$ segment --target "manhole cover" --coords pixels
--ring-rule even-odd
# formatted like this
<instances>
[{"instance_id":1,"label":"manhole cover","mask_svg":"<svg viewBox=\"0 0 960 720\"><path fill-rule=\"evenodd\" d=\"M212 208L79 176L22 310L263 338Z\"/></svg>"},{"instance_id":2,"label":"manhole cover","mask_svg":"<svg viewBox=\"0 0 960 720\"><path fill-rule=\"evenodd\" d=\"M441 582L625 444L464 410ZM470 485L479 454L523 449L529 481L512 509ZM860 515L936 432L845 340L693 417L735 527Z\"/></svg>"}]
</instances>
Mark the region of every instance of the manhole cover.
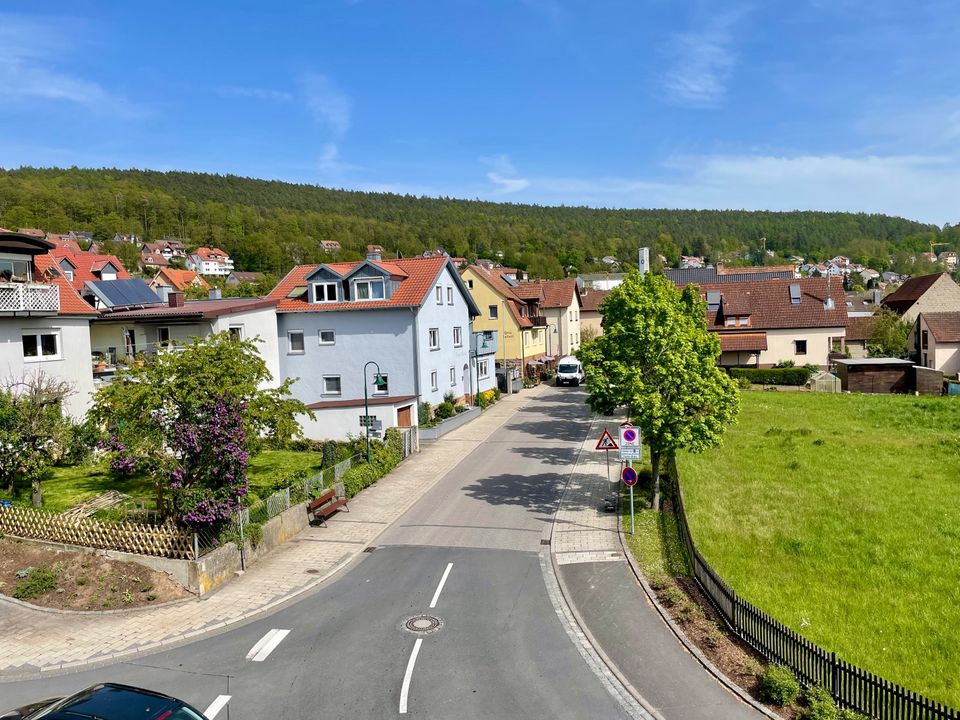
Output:
<instances>
[{"instance_id":1,"label":"manhole cover","mask_svg":"<svg viewBox=\"0 0 960 720\"><path fill-rule=\"evenodd\" d=\"M435 632L442 628L443 623L439 618L428 615L418 615L408 619L402 623L402 629L418 634L427 634Z\"/></svg>"}]
</instances>

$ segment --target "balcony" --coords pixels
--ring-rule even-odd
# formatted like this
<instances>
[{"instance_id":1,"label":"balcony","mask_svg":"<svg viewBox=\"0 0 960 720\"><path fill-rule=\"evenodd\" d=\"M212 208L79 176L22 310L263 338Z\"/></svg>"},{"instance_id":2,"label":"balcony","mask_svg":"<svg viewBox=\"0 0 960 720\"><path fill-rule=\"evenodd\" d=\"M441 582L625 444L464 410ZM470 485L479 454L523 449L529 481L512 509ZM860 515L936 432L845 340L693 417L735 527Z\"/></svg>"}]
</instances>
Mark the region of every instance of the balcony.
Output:
<instances>
[{"instance_id":1,"label":"balcony","mask_svg":"<svg viewBox=\"0 0 960 720\"><path fill-rule=\"evenodd\" d=\"M0 313L21 312L27 312L35 314L58 314L60 306L59 286L27 282L29 283L0 283Z\"/></svg>"},{"instance_id":2,"label":"balcony","mask_svg":"<svg viewBox=\"0 0 960 720\"><path fill-rule=\"evenodd\" d=\"M149 343L131 348L123 346L95 346L91 348L91 367L94 380L103 383L108 383L112 381L119 370L135 365L141 365L153 358L159 353L176 352L182 350L182 346L171 343Z\"/></svg>"},{"instance_id":3,"label":"balcony","mask_svg":"<svg viewBox=\"0 0 960 720\"><path fill-rule=\"evenodd\" d=\"M498 350L498 333L495 331L478 331L473 333L471 349L472 356L495 355Z\"/></svg>"},{"instance_id":4,"label":"balcony","mask_svg":"<svg viewBox=\"0 0 960 720\"><path fill-rule=\"evenodd\" d=\"M536 316L531 316L530 319L534 327L547 327L547 318L541 314Z\"/></svg>"}]
</instances>

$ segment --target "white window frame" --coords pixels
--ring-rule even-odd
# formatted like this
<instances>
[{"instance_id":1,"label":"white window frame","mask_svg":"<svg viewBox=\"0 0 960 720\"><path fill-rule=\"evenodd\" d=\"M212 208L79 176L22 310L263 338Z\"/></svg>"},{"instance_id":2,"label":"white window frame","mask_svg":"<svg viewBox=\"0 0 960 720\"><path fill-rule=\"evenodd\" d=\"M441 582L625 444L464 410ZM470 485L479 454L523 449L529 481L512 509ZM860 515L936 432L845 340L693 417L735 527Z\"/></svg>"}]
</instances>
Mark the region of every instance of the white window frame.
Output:
<instances>
[{"instance_id":1,"label":"white window frame","mask_svg":"<svg viewBox=\"0 0 960 720\"><path fill-rule=\"evenodd\" d=\"M488 307L489 319L494 320L498 319L499 309L499 305L489 305Z\"/></svg>"},{"instance_id":2,"label":"white window frame","mask_svg":"<svg viewBox=\"0 0 960 720\"><path fill-rule=\"evenodd\" d=\"M288 350L287 355L305 355L305 334L303 330L287 330ZM301 350L294 350L292 338L295 335L301 335Z\"/></svg>"},{"instance_id":3,"label":"white window frame","mask_svg":"<svg viewBox=\"0 0 960 720\"><path fill-rule=\"evenodd\" d=\"M322 375L322 381L323 385L321 394L324 396L342 396L342 383L340 375ZM336 380L338 389L335 391L329 391L327 384L327 380L335 380Z\"/></svg>"},{"instance_id":4,"label":"white window frame","mask_svg":"<svg viewBox=\"0 0 960 720\"><path fill-rule=\"evenodd\" d=\"M440 339L439 328L429 328L428 333L428 341L429 349L432 351L440 350Z\"/></svg>"},{"instance_id":5,"label":"white window frame","mask_svg":"<svg viewBox=\"0 0 960 720\"><path fill-rule=\"evenodd\" d=\"M724 321L725 327L735 327L737 320L736 316L725 316Z\"/></svg>"},{"instance_id":6,"label":"white window frame","mask_svg":"<svg viewBox=\"0 0 960 720\"><path fill-rule=\"evenodd\" d=\"M453 331L453 341L454 347L462 347L462 326L454 326Z\"/></svg>"},{"instance_id":7,"label":"white window frame","mask_svg":"<svg viewBox=\"0 0 960 720\"><path fill-rule=\"evenodd\" d=\"M25 363L48 362L62 360L62 341L60 329L46 328L25 328L21 330L21 349ZM56 348L56 353L53 355L43 355L42 344L42 337L51 336L55 338ZM36 338L38 356L27 356L23 344L23 337L32 337Z\"/></svg>"},{"instance_id":8,"label":"white window frame","mask_svg":"<svg viewBox=\"0 0 960 720\"><path fill-rule=\"evenodd\" d=\"M478 363L478 379L485 379L489 377L489 360L479 360Z\"/></svg>"},{"instance_id":9,"label":"white window frame","mask_svg":"<svg viewBox=\"0 0 960 720\"><path fill-rule=\"evenodd\" d=\"M172 345L172 334L170 326L161 326L157 328L157 339L158 345L165 346ZM167 337L165 340L162 338L162 334L165 330Z\"/></svg>"},{"instance_id":10,"label":"white window frame","mask_svg":"<svg viewBox=\"0 0 960 720\"><path fill-rule=\"evenodd\" d=\"M438 285L435 288L435 296L437 305L443 305L443 290L442 286Z\"/></svg>"},{"instance_id":11,"label":"white window frame","mask_svg":"<svg viewBox=\"0 0 960 720\"><path fill-rule=\"evenodd\" d=\"M236 330L236 339L241 341L245 339L244 325L240 324L233 324L228 326L228 331L232 336Z\"/></svg>"},{"instance_id":12,"label":"white window frame","mask_svg":"<svg viewBox=\"0 0 960 720\"><path fill-rule=\"evenodd\" d=\"M365 302L382 301L386 299L386 286L383 278L364 278L366 279L354 281L354 300L360 302ZM359 287L363 285L367 286L368 298L359 298ZM373 297L373 287L377 285L381 286L382 292L380 297Z\"/></svg>"},{"instance_id":13,"label":"white window frame","mask_svg":"<svg viewBox=\"0 0 960 720\"><path fill-rule=\"evenodd\" d=\"M447 301L447 305L454 305L453 292L453 287L448 285L446 289Z\"/></svg>"},{"instance_id":14,"label":"white window frame","mask_svg":"<svg viewBox=\"0 0 960 720\"><path fill-rule=\"evenodd\" d=\"M339 301L339 291L338 287L339 283L335 281L326 281L324 282L314 282L313 285L315 302L319 304L334 303ZM326 288L333 285L334 293L334 299L332 300L327 298ZM318 292L318 288L323 288L324 290L321 296Z\"/></svg>"},{"instance_id":15,"label":"white window frame","mask_svg":"<svg viewBox=\"0 0 960 720\"><path fill-rule=\"evenodd\" d=\"M451 387L455 387L457 383L456 376L456 367L450 367L450 383Z\"/></svg>"},{"instance_id":16,"label":"white window frame","mask_svg":"<svg viewBox=\"0 0 960 720\"><path fill-rule=\"evenodd\" d=\"M431 386L433 391L438 391L438 372L434 369L431 373Z\"/></svg>"},{"instance_id":17,"label":"white window frame","mask_svg":"<svg viewBox=\"0 0 960 720\"><path fill-rule=\"evenodd\" d=\"M375 395L389 395L389 377L387 373L380 373L380 377L384 380L385 384L383 387L374 386L372 394Z\"/></svg>"},{"instance_id":18,"label":"white window frame","mask_svg":"<svg viewBox=\"0 0 960 720\"><path fill-rule=\"evenodd\" d=\"M319 329L318 332L318 345L323 346L332 346L336 344L336 331L332 329ZM325 341L323 338L324 333L333 333L333 339L329 341Z\"/></svg>"}]
</instances>

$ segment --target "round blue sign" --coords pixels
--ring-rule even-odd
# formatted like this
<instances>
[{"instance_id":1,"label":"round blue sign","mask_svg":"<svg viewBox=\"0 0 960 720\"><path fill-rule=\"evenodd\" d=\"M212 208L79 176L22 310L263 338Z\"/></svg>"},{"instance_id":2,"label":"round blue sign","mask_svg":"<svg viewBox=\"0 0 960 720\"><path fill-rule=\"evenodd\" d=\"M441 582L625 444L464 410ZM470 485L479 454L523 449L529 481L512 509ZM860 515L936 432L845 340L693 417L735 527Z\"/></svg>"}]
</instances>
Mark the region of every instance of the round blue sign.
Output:
<instances>
[{"instance_id":1,"label":"round blue sign","mask_svg":"<svg viewBox=\"0 0 960 720\"><path fill-rule=\"evenodd\" d=\"M634 486L638 481L638 472L632 467L628 466L623 468L621 475L622 482L628 486Z\"/></svg>"},{"instance_id":2,"label":"round blue sign","mask_svg":"<svg viewBox=\"0 0 960 720\"><path fill-rule=\"evenodd\" d=\"M625 442L632 443L636 441L637 437L637 431L631 428L624 431L623 436Z\"/></svg>"}]
</instances>

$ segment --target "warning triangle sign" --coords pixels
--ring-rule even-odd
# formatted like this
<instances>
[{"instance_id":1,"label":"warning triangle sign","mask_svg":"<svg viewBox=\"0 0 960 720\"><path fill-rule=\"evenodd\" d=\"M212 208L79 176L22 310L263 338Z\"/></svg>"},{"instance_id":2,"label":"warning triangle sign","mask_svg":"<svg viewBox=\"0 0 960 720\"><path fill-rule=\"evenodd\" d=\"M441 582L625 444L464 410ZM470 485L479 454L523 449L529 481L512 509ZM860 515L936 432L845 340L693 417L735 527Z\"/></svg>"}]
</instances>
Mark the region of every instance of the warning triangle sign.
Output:
<instances>
[{"instance_id":1,"label":"warning triangle sign","mask_svg":"<svg viewBox=\"0 0 960 720\"><path fill-rule=\"evenodd\" d=\"M617 450L619 447L617 443L607 429L604 429L603 433L596 447L596 450Z\"/></svg>"}]
</instances>

